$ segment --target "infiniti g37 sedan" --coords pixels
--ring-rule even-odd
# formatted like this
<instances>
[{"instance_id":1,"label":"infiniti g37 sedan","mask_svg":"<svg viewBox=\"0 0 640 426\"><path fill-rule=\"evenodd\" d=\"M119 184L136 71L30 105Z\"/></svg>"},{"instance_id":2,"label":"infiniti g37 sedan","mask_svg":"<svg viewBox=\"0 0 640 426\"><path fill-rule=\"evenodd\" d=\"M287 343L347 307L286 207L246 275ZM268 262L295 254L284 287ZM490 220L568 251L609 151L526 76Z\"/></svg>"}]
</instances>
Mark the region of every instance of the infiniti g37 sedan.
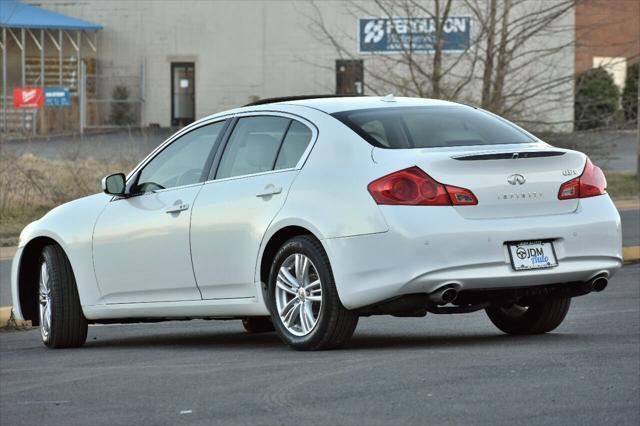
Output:
<instances>
[{"instance_id":1,"label":"infiniti g37 sedan","mask_svg":"<svg viewBox=\"0 0 640 426\"><path fill-rule=\"evenodd\" d=\"M603 290L622 262L620 217L606 191L606 177L583 153L553 147L502 118L473 107L443 101L387 97L281 99L259 103L207 117L175 133L127 175L114 173L103 180L103 192L61 205L23 229L11 271L14 316L39 326L44 344L50 347L78 347L86 341L88 323L120 323L197 318L242 320L247 332L275 331L285 343L296 349L313 350L341 346L353 335L359 316L386 315L409 317L484 310L497 328L508 334L535 334L553 331L565 318L572 297Z\"/></svg>"}]
</instances>

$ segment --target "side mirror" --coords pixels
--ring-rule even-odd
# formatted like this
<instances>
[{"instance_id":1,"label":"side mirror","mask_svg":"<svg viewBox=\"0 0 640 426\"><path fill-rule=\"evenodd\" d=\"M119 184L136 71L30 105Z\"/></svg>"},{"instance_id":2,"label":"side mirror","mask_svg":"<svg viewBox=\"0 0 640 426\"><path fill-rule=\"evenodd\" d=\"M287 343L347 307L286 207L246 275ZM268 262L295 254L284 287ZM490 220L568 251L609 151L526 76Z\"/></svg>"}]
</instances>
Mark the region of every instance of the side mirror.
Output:
<instances>
[{"instance_id":1,"label":"side mirror","mask_svg":"<svg viewBox=\"0 0 640 426\"><path fill-rule=\"evenodd\" d=\"M122 173L115 173L107 176L102 179L102 186L103 192L110 195L121 196L125 194L126 185L125 180L125 175Z\"/></svg>"}]
</instances>

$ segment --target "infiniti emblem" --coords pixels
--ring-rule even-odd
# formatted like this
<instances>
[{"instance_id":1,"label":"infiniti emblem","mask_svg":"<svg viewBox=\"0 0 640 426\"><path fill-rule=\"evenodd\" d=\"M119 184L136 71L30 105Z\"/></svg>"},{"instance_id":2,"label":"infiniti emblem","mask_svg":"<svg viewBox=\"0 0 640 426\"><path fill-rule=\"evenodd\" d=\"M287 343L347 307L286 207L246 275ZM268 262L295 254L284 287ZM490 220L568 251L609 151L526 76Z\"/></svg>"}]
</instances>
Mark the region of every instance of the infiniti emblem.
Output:
<instances>
[{"instance_id":1,"label":"infiniti emblem","mask_svg":"<svg viewBox=\"0 0 640 426\"><path fill-rule=\"evenodd\" d=\"M514 175L510 175L507 179L507 182L512 185L522 185L524 184L526 180L524 176L520 174L512 174Z\"/></svg>"}]
</instances>

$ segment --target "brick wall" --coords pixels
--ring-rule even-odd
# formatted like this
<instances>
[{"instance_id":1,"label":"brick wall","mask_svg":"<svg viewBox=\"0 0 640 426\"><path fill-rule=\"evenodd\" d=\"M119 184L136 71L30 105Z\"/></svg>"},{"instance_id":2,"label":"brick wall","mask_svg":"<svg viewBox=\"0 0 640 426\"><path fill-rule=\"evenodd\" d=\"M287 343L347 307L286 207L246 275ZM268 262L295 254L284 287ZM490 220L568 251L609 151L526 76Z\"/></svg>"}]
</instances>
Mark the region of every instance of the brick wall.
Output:
<instances>
[{"instance_id":1,"label":"brick wall","mask_svg":"<svg viewBox=\"0 0 640 426\"><path fill-rule=\"evenodd\" d=\"M640 61L640 0L579 0L575 12L576 28L575 73L579 74L593 67L593 57L627 57L627 65Z\"/></svg>"}]
</instances>

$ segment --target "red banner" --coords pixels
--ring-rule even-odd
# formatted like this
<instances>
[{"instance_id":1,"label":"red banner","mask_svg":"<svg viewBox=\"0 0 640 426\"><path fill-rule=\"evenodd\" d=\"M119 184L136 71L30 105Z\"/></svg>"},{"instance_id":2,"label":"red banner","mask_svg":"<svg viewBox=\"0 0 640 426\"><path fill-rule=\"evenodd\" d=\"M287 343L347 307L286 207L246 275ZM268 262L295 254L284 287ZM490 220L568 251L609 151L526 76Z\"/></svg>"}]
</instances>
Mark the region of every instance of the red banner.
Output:
<instances>
[{"instance_id":1,"label":"red banner","mask_svg":"<svg viewBox=\"0 0 640 426\"><path fill-rule=\"evenodd\" d=\"M13 95L13 104L14 108L42 108L44 104L44 92L42 88L14 88Z\"/></svg>"}]
</instances>

